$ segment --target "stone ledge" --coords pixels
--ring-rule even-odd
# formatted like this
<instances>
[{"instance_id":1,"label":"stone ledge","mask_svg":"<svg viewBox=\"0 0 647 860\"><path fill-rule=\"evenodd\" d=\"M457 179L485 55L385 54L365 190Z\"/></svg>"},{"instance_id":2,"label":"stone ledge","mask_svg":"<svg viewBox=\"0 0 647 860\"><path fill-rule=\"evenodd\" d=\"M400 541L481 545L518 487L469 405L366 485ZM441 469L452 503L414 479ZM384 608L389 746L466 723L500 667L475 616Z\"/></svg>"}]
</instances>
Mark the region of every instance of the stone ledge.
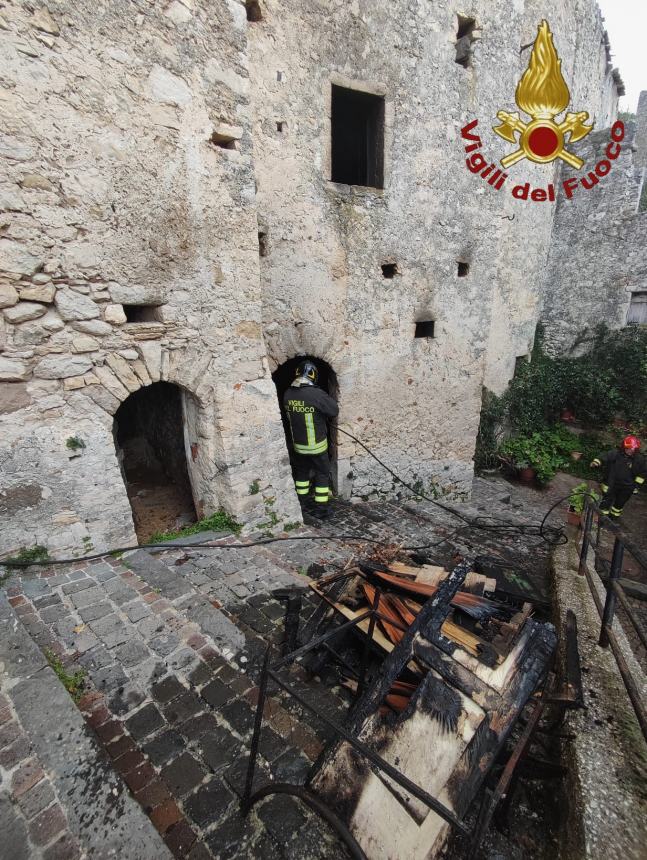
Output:
<instances>
[{"instance_id":1,"label":"stone ledge","mask_svg":"<svg viewBox=\"0 0 647 860\"><path fill-rule=\"evenodd\" d=\"M567 610L571 608L577 617L579 650L582 664L585 708L571 713L567 719L567 728L575 736L565 749L570 781L566 794L572 800L560 856L569 860L574 857L590 860L616 860L642 857L647 839L647 803L644 787L647 747L611 651L597 645L601 623L586 577L577 574L577 547L572 541L556 549L554 557L555 599L559 625L563 628ZM613 627L620 639L625 638L616 618ZM601 582L600 591L604 600Z\"/></svg>"}]
</instances>

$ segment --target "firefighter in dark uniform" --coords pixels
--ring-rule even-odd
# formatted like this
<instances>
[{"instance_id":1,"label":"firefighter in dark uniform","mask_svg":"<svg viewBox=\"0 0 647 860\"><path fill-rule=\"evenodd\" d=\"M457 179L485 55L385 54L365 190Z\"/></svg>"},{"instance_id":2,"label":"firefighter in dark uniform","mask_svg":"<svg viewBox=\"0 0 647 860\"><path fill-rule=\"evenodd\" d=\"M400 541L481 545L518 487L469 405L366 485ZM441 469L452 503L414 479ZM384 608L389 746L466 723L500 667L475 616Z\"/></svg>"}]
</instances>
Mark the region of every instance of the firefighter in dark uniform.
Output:
<instances>
[{"instance_id":1,"label":"firefighter in dark uniform","mask_svg":"<svg viewBox=\"0 0 647 860\"><path fill-rule=\"evenodd\" d=\"M624 506L632 494L637 492L647 477L647 464L644 456L639 453L641 443L637 437L629 434L617 449L609 451L600 458L595 458L590 466L602 468L603 472L601 484L603 495L599 504L599 511L616 519L621 516Z\"/></svg>"},{"instance_id":2,"label":"firefighter in dark uniform","mask_svg":"<svg viewBox=\"0 0 647 860\"><path fill-rule=\"evenodd\" d=\"M309 495L311 473L314 473L314 492L315 510L317 515L326 518L328 511L327 505L330 493L329 481L330 463L328 452L327 419L334 418L338 415L338 406L334 399L317 386L318 370L313 362L305 360L297 366L296 378L284 395L283 402L289 421L293 446L292 459L296 491L301 503L305 503Z\"/></svg>"}]
</instances>

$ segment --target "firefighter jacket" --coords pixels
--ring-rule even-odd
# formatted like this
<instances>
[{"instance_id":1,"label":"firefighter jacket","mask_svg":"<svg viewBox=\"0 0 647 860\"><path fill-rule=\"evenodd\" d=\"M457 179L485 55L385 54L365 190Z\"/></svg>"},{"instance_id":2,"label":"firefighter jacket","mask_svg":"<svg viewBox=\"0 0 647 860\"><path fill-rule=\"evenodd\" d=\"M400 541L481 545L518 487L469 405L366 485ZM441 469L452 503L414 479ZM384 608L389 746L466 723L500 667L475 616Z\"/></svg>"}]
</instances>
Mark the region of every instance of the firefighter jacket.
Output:
<instances>
[{"instance_id":1,"label":"firefighter jacket","mask_svg":"<svg viewBox=\"0 0 647 860\"><path fill-rule=\"evenodd\" d=\"M647 462L644 456L637 452L632 457L628 456L622 450L614 449L606 453L600 458L596 458L593 463L602 467L603 479L602 483L611 487L629 487L633 486L637 488L644 483L647 476Z\"/></svg>"},{"instance_id":2,"label":"firefighter jacket","mask_svg":"<svg viewBox=\"0 0 647 860\"><path fill-rule=\"evenodd\" d=\"M334 399L321 389L313 385L303 384L299 385L293 384L284 394L283 403L289 420L293 444L295 451L300 454L311 455L320 454L326 451L328 447L327 430L327 418L335 418L338 414L338 406Z\"/></svg>"}]
</instances>

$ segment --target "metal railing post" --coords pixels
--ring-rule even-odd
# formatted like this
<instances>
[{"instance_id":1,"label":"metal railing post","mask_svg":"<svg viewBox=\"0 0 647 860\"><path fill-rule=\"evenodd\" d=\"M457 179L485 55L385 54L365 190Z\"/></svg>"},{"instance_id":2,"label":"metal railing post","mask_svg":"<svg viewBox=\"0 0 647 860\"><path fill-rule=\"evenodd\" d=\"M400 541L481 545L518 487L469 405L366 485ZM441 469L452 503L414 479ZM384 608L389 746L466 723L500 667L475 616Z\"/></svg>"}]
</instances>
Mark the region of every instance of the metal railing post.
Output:
<instances>
[{"instance_id":1,"label":"metal railing post","mask_svg":"<svg viewBox=\"0 0 647 860\"><path fill-rule=\"evenodd\" d=\"M608 647L609 643L609 638L607 632L612 626L615 612L616 595L614 583L618 581L621 576L624 551L624 545L618 536L614 544L608 582L607 580L607 591L602 620L602 626L600 634L599 643L600 647Z\"/></svg>"},{"instance_id":2,"label":"metal railing post","mask_svg":"<svg viewBox=\"0 0 647 860\"><path fill-rule=\"evenodd\" d=\"M582 541L578 570L579 575L584 575L584 566L586 565L588 552L593 514L593 508L588 498L585 500L585 517L584 521Z\"/></svg>"}]
</instances>

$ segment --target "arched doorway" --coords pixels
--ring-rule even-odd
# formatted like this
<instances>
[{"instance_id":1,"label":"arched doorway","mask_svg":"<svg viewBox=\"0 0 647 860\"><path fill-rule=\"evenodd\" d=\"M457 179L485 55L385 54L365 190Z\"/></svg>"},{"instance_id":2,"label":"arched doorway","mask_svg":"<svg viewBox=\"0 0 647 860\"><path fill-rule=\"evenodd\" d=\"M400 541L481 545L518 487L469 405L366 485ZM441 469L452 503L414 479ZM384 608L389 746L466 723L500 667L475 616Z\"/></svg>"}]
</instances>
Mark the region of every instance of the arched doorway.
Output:
<instances>
[{"instance_id":1,"label":"arched doorway","mask_svg":"<svg viewBox=\"0 0 647 860\"><path fill-rule=\"evenodd\" d=\"M182 391L178 386L165 382L156 382L133 393L123 402L115 414L113 430L117 454L132 510L136 533L140 542L147 542L155 532L173 531L197 520L187 465L185 424Z\"/></svg>"},{"instance_id":2,"label":"arched doorway","mask_svg":"<svg viewBox=\"0 0 647 860\"><path fill-rule=\"evenodd\" d=\"M323 360L312 356L295 356L277 367L272 376L277 392L288 451L292 450L290 429L286 413L283 408L283 395L295 379L297 366L306 359L314 362L319 370L319 386L337 401L339 392L336 374L330 365ZM329 450L331 461L331 475L332 485L335 491L337 490L337 432L329 426L328 434Z\"/></svg>"}]
</instances>

